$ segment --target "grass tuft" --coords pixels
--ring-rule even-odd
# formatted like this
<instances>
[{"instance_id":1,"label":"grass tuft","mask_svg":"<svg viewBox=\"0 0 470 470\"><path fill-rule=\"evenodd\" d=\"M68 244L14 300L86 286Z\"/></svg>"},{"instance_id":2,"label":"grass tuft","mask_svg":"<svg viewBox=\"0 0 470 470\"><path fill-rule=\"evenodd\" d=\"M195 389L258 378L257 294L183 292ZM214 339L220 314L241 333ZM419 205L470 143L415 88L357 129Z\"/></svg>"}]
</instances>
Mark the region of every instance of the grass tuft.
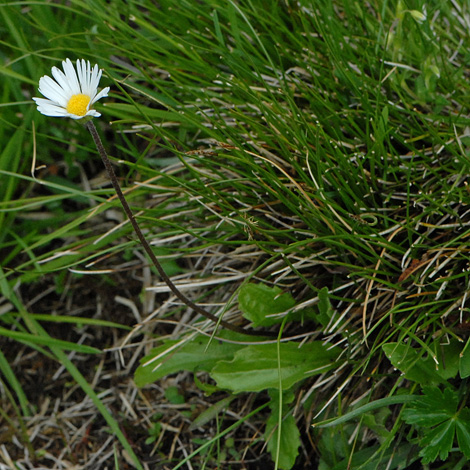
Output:
<instances>
[{"instance_id":1,"label":"grass tuft","mask_svg":"<svg viewBox=\"0 0 470 470\"><path fill-rule=\"evenodd\" d=\"M470 233L468 198L468 6L462 2L389 1L377 5L335 1L158 1L73 0L69 2L11 2L0 6L1 27L0 174L0 404L0 463L24 468L92 464L97 468L134 466L257 468L295 468L402 468L404 461L455 469L470 457L465 418L467 413L469 260L466 240ZM166 272L187 297L227 321L259 332L259 337L242 337L219 330L179 302L147 261L106 177L89 135L79 123L42 116L34 108L38 79L65 58L86 58L104 69L103 86L111 86L110 98L96 106L103 116L95 122L138 221ZM441 403L445 396L460 401L440 419L422 419L421 410ZM451 422L456 429L440 433ZM428 451L429 436L437 437Z\"/></svg>"}]
</instances>

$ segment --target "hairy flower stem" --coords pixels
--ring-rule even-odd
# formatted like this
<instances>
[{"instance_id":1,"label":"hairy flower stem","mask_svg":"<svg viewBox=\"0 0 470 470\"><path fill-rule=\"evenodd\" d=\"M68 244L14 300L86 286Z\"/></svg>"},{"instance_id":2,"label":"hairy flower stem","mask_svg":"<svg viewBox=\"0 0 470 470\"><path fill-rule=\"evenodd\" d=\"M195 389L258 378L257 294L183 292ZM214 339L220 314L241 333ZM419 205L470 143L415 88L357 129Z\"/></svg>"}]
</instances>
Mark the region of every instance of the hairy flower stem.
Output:
<instances>
[{"instance_id":1,"label":"hairy flower stem","mask_svg":"<svg viewBox=\"0 0 470 470\"><path fill-rule=\"evenodd\" d=\"M115 191L130 222L141 244L161 277L175 296L186 305L201 315L230 330L239 333L247 335L257 335L264 334L249 331L225 321L211 313L207 311L190 300L178 289L165 272L142 232L126 200L116 176L114 170L105 150L95 126L91 120L84 124L91 134Z\"/></svg>"}]
</instances>

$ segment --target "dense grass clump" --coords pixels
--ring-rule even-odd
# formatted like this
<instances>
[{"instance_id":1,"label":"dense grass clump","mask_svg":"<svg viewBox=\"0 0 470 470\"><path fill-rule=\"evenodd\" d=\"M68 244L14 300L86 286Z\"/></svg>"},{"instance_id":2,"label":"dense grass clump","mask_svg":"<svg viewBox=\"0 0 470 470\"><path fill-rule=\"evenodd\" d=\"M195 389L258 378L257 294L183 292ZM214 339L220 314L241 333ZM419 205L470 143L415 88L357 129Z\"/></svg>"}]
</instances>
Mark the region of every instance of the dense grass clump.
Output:
<instances>
[{"instance_id":1,"label":"dense grass clump","mask_svg":"<svg viewBox=\"0 0 470 470\"><path fill-rule=\"evenodd\" d=\"M12 2L0 6L2 98L0 120L0 257L0 466L14 463L20 468L67 468L70 463L98 468L225 468L334 469L463 468L470 457L468 319L469 266L466 239L470 235L468 83L469 50L468 5L463 2L388 1L377 4L341 1L132 1L75 0L64 2ZM193 302L247 334L226 330L177 299L146 257L111 188L91 138L80 122L41 116L34 107L38 80L66 58L89 60L104 69L101 86L111 86L110 97L96 105L103 117L94 120L137 221L173 283Z\"/></svg>"}]
</instances>

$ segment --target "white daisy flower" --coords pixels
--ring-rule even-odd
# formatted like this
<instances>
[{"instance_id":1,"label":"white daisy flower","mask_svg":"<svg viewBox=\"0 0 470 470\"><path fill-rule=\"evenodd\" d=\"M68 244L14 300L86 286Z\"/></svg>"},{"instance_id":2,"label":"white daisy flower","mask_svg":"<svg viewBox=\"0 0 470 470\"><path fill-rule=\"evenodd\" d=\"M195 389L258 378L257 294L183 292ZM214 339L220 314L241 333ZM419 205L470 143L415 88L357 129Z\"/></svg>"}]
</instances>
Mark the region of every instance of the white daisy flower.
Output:
<instances>
[{"instance_id":1,"label":"white daisy flower","mask_svg":"<svg viewBox=\"0 0 470 470\"><path fill-rule=\"evenodd\" d=\"M38 91L47 99L34 97L33 100L36 102L38 111L47 116L58 117L69 117L73 119L81 119L85 117L98 117L102 115L92 108L93 104L100 99L107 96L110 88L106 87L98 93L97 89L102 72L96 64L92 69L89 61L81 60L77 60L75 69L69 58L62 62L63 72L56 67L52 67L52 74L55 80L48 76L40 77Z\"/></svg>"}]
</instances>

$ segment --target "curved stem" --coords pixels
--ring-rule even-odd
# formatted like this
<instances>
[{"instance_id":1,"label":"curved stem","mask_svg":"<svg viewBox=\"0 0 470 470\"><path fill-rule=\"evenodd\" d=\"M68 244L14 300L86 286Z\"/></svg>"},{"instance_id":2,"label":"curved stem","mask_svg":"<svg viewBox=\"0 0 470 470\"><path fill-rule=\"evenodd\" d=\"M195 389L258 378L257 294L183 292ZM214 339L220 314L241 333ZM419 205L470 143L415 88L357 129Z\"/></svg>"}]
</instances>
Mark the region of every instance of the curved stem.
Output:
<instances>
[{"instance_id":1,"label":"curved stem","mask_svg":"<svg viewBox=\"0 0 470 470\"><path fill-rule=\"evenodd\" d=\"M175 285L165 272L142 232L125 198L118 181L111 163L108 157L95 126L91 120L84 124L91 134L115 191L130 222L141 244L161 277L175 296L182 302L199 314L232 331L247 335L266 335L266 333L260 333L249 331L225 321L199 306L185 296Z\"/></svg>"}]
</instances>

